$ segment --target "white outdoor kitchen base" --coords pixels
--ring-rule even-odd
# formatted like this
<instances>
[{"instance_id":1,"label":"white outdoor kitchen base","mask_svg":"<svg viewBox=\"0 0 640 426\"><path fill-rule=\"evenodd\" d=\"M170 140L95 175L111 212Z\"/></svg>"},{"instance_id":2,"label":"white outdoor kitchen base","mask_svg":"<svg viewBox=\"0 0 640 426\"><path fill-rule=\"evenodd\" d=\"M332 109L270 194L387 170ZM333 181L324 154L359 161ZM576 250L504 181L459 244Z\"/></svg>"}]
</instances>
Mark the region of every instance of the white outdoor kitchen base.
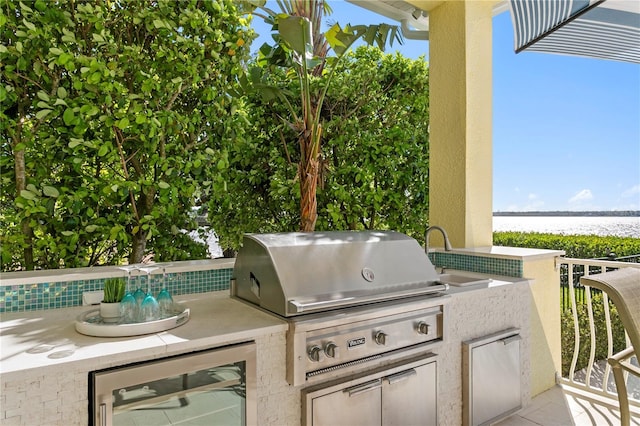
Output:
<instances>
[{"instance_id":1,"label":"white outdoor kitchen base","mask_svg":"<svg viewBox=\"0 0 640 426\"><path fill-rule=\"evenodd\" d=\"M177 300L191 308L191 320L182 326L159 334L125 338L100 338L80 335L74 330L73 319L88 307L83 307L2 315L2 400L0 416L3 425L61 424L88 425L88 375L90 371L255 340L257 355L257 416L259 425L299 425L302 421L302 386L290 386L286 379L286 322L229 297L227 291L183 296ZM460 288L451 288L445 327L445 340L437 350L437 418L440 425L462 424L463 402L462 374L463 356L462 342L511 328L520 329L521 394L524 407L530 402L530 331L529 318L531 285L526 279L495 279L489 284ZM58 346L47 352L38 353L32 348L58 341ZM65 357L50 356L64 351Z\"/></svg>"}]
</instances>

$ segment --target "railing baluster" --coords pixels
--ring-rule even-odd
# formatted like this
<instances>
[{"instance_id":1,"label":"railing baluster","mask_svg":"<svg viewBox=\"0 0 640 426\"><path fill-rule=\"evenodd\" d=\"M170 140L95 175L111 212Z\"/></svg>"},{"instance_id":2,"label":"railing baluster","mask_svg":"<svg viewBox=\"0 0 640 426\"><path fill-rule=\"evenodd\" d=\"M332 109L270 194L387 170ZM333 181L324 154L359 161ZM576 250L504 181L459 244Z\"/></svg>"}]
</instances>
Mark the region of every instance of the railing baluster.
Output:
<instances>
[{"instance_id":1,"label":"railing baluster","mask_svg":"<svg viewBox=\"0 0 640 426\"><path fill-rule=\"evenodd\" d=\"M588 361L586 373L585 384L589 388L591 385L591 378L593 366L595 360L596 344L596 337L591 294L591 290L589 286L584 286L584 290L589 321L590 343L589 361Z\"/></svg>"},{"instance_id":2,"label":"railing baluster","mask_svg":"<svg viewBox=\"0 0 640 426\"><path fill-rule=\"evenodd\" d=\"M594 300L591 294L591 288L587 286L581 286L579 280L581 276L595 274L624 267L633 267L640 268L640 264L625 262L588 259L563 258L559 269L561 283L564 278L565 266L567 278L567 289L574 326L574 350L568 375L568 377L561 377L561 383L572 386L597 395L617 399L617 394L613 391L608 389L608 385L611 374L610 366L606 363L601 385L591 385L595 362L597 338L594 314ZM589 326L590 342L589 360L586 367L578 366L581 340L580 331L579 315L580 303L586 305ZM602 292L602 299L607 339L607 358L614 354L614 330L611 321L611 313L609 307L609 300L606 294ZM576 368L585 369L586 377L584 383L575 381ZM630 394L629 402L635 407L640 407L640 400L633 399ZM625 331L626 346L630 346L630 341Z\"/></svg>"},{"instance_id":3,"label":"railing baluster","mask_svg":"<svg viewBox=\"0 0 640 426\"><path fill-rule=\"evenodd\" d=\"M610 312L609 307L609 302L608 295L604 292L602 292L602 298L604 306L605 321L607 337L607 359L613 355L613 332L611 322ZM605 365L605 371L603 377L602 391L607 393L608 384L611 372L611 368L608 362Z\"/></svg>"},{"instance_id":4,"label":"railing baluster","mask_svg":"<svg viewBox=\"0 0 640 426\"><path fill-rule=\"evenodd\" d=\"M573 286L574 272L573 263L569 263L567 270L568 274L568 284L574 327L574 350L571 365L569 372L569 378L570 382L574 382L574 375L577 363L579 353L580 341L580 333L578 319L577 306L574 285Z\"/></svg>"}]
</instances>

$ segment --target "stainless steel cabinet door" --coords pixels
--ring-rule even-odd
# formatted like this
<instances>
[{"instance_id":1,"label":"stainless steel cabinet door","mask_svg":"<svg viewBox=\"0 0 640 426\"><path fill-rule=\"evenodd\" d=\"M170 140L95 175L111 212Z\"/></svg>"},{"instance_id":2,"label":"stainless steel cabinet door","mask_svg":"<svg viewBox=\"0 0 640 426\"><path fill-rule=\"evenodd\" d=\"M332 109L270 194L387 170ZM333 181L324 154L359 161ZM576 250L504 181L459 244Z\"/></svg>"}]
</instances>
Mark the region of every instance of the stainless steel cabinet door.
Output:
<instances>
[{"instance_id":1,"label":"stainless steel cabinet door","mask_svg":"<svg viewBox=\"0 0 640 426\"><path fill-rule=\"evenodd\" d=\"M312 410L313 426L368 426L381 424L380 400L382 383L381 379L377 379L328 394L313 399L312 404Z\"/></svg>"},{"instance_id":2,"label":"stainless steel cabinet door","mask_svg":"<svg viewBox=\"0 0 640 426\"><path fill-rule=\"evenodd\" d=\"M423 354L411 360L405 360L378 370L364 377L347 378L345 382L336 382L303 389L303 426L430 426L437 425L437 357L433 354Z\"/></svg>"},{"instance_id":3,"label":"stainless steel cabinet door","mask_svg":"<svg viewBox=\"0 0 640 426\"><path fill-rule=\"evenodd\" d=\"M512 328L463 343L463 425L467 426L488 425L496 422L520 409L522 405L520 343L521 338L518 329Z\"/></svg>"},{"instance_id":4,"label":"stainless steel cabinet door","mask_svg":"<svg viewBox=\"0 0 640 426\"><path fill-rule=\"evenodd\" d=\"M421 366L413 368L383 378L382 399L382 426L429 426L437 424L437 417L436 394L437 390L436 371L436 361Z\"/></svg>"}]
</instances>

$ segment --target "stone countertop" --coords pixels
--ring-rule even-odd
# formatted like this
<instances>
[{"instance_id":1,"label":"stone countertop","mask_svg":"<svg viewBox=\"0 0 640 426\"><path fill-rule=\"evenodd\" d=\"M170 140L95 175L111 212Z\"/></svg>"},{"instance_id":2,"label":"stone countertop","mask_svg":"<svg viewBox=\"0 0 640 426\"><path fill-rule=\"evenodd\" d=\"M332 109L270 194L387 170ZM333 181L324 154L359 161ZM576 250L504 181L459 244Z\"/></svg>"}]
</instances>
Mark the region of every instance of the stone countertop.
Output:
<instances>
[{"instance_id":1,"label":"stone countertop","mask_svg":"<svg viewBox=\"0 0 640 426\"><path fill-rule=\"evenodd\" d=\"M178 327L158 333L127 337L93 337L78 333L75 328L76 317L98 306L91 306L3 314L0 318L0 373L4 380L33 377L52 371L90 371L142 361L150 360L194 351L248 341L267 334L285 332L289 326L286 321L230 297L227 291L177 296L175 301L191 309L189 322ZM498 277L462 271L447 270L447 273L492 278L489 283L459 287L451 286L446 293L451 295L528 281L522 278Z\"/></svg>"},{"instance_id":2,"label":"stone countertop","mask_svg":"<svg viewBox=\"0 0 640 426\"><path fill-rule=\"evenodd\" d=\"M230 298L227 291L178 296L174 299L190 309L190 318L188 322L176 328L153 334L128 337L93 337L78 333L75 328L75 319L86 311L98 308L93 306L3 314L0 319L0 371L4 381L18 376L24 378L32 375L42 375L54 369L66 371L84 370L89 371L135 362L154 359L183 353L251 340L259 336L286 331L288 326L284 320L254 308L242 302Z\"/></svg>"},{"instance_id":3,"label":"stone countertop","mask_svg":"<svg viewBox=\"0 0 640 426\"><path fill-rule=\"evenodd\" d=\"M559 257L565 255L565 251L561 250L536 249L530 248L508 247L502 246L489 246L485 247L465 248L453 248L450 252L440 248L435 248L429 251L445 253L483 256L497 258L523 260L527 261Z\"/></svg>"},{"instance_id":4,"label":"stone countertop","mask_svg":"<svg viewBox=\"0 0 640 426\"><path fill-rule=\"evenodd\" d=\"M493 274L480 273L461 270L446 269L445 274L465 276L480 279L487 279L490 281L482 283L469 285L462 285L458 286L454 285L450 285L450 286L446 293L453 296L460 293L465 293L471 291L475 291L507 285L518 284L529 284L533 283L533 280L526 278L517 277L497 276Z\"/></svg>"}]
</instances>

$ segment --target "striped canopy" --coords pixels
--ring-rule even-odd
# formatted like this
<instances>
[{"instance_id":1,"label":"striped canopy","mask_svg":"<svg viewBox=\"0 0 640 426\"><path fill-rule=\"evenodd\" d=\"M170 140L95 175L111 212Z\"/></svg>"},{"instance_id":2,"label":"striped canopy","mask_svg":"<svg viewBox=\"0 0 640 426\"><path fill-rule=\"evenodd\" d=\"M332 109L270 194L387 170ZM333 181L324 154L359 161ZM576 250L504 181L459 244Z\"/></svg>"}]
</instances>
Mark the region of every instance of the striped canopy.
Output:
<instances>
[{"instance_id":1,"label":"striped canopy","mask_svg":"<svg viewBox=\"0 0 640 426\"><path fill-rule=\"evenodd\" d=\"M640 0L509 0L514 28L515 46L516 54L524 50L569 55L583 56L636 63L640 63Z\"/></svg>"}]
</instances>

